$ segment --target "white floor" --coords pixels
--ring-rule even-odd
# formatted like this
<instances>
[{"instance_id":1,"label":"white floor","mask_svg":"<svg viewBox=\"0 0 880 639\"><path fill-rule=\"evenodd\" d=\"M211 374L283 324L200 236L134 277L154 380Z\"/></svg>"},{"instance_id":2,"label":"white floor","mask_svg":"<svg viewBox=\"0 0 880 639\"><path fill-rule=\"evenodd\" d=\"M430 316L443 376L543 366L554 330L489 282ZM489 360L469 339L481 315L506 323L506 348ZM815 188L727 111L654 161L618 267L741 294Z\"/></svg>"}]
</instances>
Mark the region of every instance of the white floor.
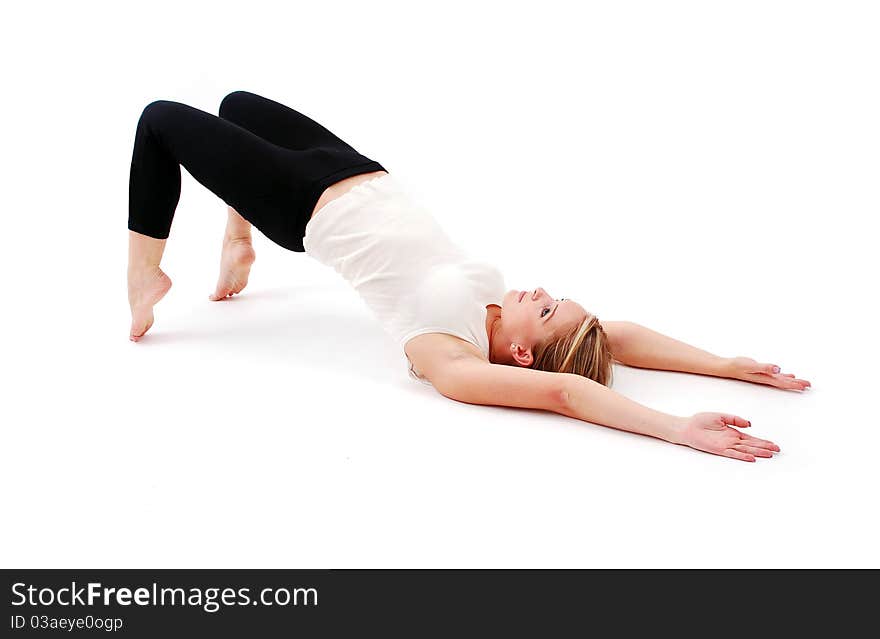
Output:
<instances>
[{"instance_id":1,"label":"white floor","mask_svg":"<svg viewBox=\"0 0 880 639\"><path fill-rule=\"evenodd\" d=\"M4 101L4 121L14 121L3 155L5 213L2 416L0 565L7 567L357 567L878 566L876 361L877 345L878 88L867 80L878 59L872 16L767 2L720 17L684 4L659 15L651 2L632 15L600 5L577 27L548 15L495 14L479 9L464 27L451 16L431 18L409 9L410 32L364 13L345 26L323 67L281 63L282 44L241 26L246 17L222 13L210 37L195 28L197 16L186 12L166 36L184 43L175 52L145 53L152 17L134 34L123 16L104 14L109 31L81 20L80 47L66 48L72 30L50 32L49 44L13 73L25 101ZM147 339L129 343L125 279L128 163L137 115L152 98L177 99L214 112L225 92L241 88L263 93L310 113L398 174L466 248L500 264L511 287L545 286L551 294L576 298L604 319L631 319L714 352L774 362L814 384L805 394L686 374L617 368L614 390L668 413L726 410L751 419L753 433L781 444L778 456L749 465L547 413L457 404L406 377L403 358L346 283L305 255L286 252L257 234L257 260L247 292L231 301L210 303L225 213L222 202L186 175L163 267L175 282ZM369 71L332 81L363 43L377 52ZM319 35L286 41L293 61L320 46ZM251 39L227 49L233 23ZM333 17L316 10L301 19L321 25Z\"/></svg>"}]
</instances>

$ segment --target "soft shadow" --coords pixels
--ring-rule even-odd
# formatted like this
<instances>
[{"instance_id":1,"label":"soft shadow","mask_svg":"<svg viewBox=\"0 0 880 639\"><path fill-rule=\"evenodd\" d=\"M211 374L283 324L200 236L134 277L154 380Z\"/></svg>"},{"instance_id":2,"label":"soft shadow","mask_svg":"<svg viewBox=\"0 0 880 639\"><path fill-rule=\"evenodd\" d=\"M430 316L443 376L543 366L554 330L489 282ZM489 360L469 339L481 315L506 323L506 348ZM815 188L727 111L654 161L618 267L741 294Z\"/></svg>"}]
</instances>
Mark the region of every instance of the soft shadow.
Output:
<instances>
[{"instance_id":1,"label":"soft shadow","mask_svg":"<svg viewBox=\"0 0 880 639\"><path fill-rule=\"evenodd\" d=\"M284 286L272 288L264 288L253 290L246 290L241 294L214 303L222 304L225 303L242 303L252 300L283 300L297 298L304 294L321 293L327 293L327 286L311 285L296 285L294 286Z\"/></svg>"},{"instance_id":2,"label":"soft shadow","mask_svg":"<svg viewBox=\"0 0 880 639\"><path fill-rule=\"evenodd\" d=\"M274 317L266 314L264 309L256 316L231 316L228 322L213 322L202 329L191 328L167 329L155 328L141 339L138 345L142 347L197 344L207 353L213 349L227 353L241 353L251 357L290 361L292 365L326 369L343 369L348 373L375 379L381 369L398 370L404 367L403 354L396 349L393 341L381 328L377 321L367 314L349 313L339 309L322 310L314 305L292 311L288 306ZM295 296L302 290L276 289L252 294L249 298L277 299ZM233 298L215 303L220 304L236 303Z\"/></svg>"}]
</instances>

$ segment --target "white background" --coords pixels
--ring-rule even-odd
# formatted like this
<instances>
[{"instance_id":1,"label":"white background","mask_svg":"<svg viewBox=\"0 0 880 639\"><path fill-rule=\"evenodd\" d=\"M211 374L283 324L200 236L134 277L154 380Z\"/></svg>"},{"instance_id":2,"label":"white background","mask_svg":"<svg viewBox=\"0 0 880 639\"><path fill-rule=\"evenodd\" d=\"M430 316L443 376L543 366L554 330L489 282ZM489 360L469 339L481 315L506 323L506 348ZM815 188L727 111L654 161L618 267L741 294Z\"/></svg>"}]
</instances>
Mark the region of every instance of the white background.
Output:
<instances>
[{"instance_id":1,"label":"white background","mask_svg":"<svg viewBox=\"0 0 880 639\"><path fill-rule=\"evenodd\" d=\"M876 5L868 2L698 2L531 3L296 2L19 4L5 10L2 29L3 367L0 565L7 567L365 567L878 566L876 503L878 436L874 366L877 353L876 253L880 158L879 23ZM135 126L143 106L155 99L179 100L215 114L223 95L239 88L265 95L309 114L394 173L468 250L500 265L511 288L543 286L554 296L574 297L603 319L632 320L719 354L750 356L812 381L814 389L801 393L688 374L617 368L614 389L653 408L685 416L701 410L731 411L753 421L752 432L782 445L775 459L746 464L548 413L457 404L406 377L404 360L353 291L328 268L255 235L257 258L246 293L230 301L211 303L226 212L223 202L186 174L163 267L175 284L156 308L156 324L142 343L130 343L126 283L128 177Z\"/></svg>"}]
</instances>

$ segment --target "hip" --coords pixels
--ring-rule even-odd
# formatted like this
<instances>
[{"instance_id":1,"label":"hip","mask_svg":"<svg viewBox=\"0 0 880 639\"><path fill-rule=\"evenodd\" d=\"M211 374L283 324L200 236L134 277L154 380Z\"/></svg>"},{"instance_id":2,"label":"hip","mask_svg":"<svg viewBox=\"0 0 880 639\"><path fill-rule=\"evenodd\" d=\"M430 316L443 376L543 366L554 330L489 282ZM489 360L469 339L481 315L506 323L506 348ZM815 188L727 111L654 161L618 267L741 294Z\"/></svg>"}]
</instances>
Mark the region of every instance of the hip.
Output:
<instances>
[{"instance_id":1,"label":"hip","mask_svg":"<svg viewBox=\"0 0 880 639\"><path fill-rule=\"evenodd\" d=\"M310 219L316 215L322 207L346 193L357 185L361 183L388 173L386 171L380 170L367 173L362 173L345 178L328 186L322 193L316 203L310 215Z\"/></svg>"}]
</instances>

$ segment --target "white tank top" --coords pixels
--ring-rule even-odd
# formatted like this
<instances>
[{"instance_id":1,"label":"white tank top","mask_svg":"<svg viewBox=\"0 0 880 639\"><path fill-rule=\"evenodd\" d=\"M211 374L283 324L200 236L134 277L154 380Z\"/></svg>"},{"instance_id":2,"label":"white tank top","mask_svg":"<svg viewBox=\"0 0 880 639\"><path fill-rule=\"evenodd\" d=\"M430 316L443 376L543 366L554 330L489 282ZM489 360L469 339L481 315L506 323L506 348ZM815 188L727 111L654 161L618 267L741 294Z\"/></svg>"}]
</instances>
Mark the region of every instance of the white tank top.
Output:
<instances>
[{"instance_id":1,"label":"white tank top","mask_svg":"<svg viewBox=\"0 0 880 639\"><path fill-rule=\"evenodd\" d=\"M410 339L426 333L449 333L473 344L489 359L489 341L486 331L487 305L501 304L506 287L502 275L493 265L472 259L456 246L427 211L416 203L391 174L385 174L359 184L321 208L307 224L303 244L307 254L340 273L360 295L386 330L403 348ZM409 376L426 383L415 371L407 357Z\"/></svg>"}]
</instances>

